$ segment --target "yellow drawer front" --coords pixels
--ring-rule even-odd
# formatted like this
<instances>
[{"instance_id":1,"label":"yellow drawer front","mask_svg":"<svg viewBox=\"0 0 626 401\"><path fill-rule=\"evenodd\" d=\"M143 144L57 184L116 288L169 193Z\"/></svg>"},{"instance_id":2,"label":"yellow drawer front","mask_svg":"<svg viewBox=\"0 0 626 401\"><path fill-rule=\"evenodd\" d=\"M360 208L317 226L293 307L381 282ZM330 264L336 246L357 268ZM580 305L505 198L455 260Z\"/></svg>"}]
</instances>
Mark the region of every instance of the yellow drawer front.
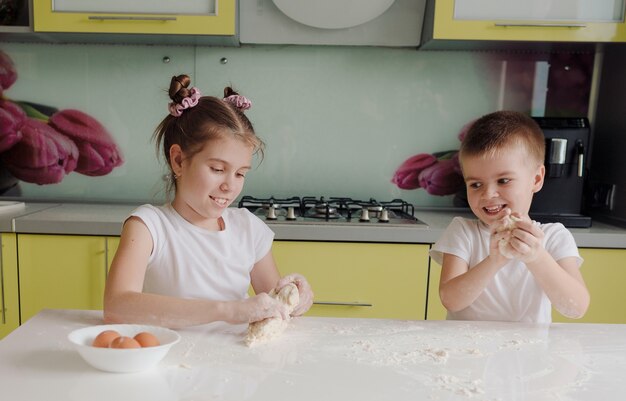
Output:
<instances>
[{"instance_id":1,"label":"yellow drawer front","mask_svg":"<svg viewBox=\"0 0 626 401\"><path fill-rule=\"evenodd\" d=\"M466 20L454 19L454 0L436 0L435 5L433 39L463 40L484 40L558 42L599 42L626 41L626 27L625 23L607 22L586 22L577 27L573 22L570 27L562 26L545 26L551 22L535 21L508 21L511 25L505 26L499 26L495 24L506 24L507 21L492 21ZM526 24L526 26L513 26L513 24Z\"/></svg>"},{"instance_id":2,"label":"yellow drawer front","mask_svg":"<svg viewBox=\"0 0 626 401\"><path fill-rule=\"evenodd\" d=\"M103 294L106 275L105 239L101 237L40 235L18 235L19 267L19 280L21 307L21 322L23 323L44 308L95 309L102 309Z\"/></svg>"},{"instance_id":3,"label":"yellow drawer front","mask_svg":"<svg viewBox=\"0 0 626 401\"><path fill-rule=\"evenodd\" d=\"M428 246L409 244L349 243L298 242L275 241L273 251L281 275L297 272L306 276L314 290L316 303L306 315L312 316L409 319L416 320L424 320L425 308L427 273Z\"/></svg>"},{"instance_id":4,"label":"yellow drawer front","mask_svg":"<svg viewBox=\"0 0 626 401\"><path fill-rule=\"evenodd\" d=\"M626 324L626 292L623 287L626 282L626 249L595 249L581 248L580 253L584 260L581 270L591 296L590 306L584 317L576 320L566 318L553 310L553 321L558 322L613 323Z\"/></svg>"},{"instance_id":5,"label":"yellow drawer front","mask_svg":"<svg viewBox=\"0 0 626 401\"><path fill-rule=\"evenodd\" d=\"M2 258L0 268L0 309L0 340L13 330L19 326L19 303L18 292L17 259L16 235L9 233L1 233L2 249Z\"/></svg>"},{"instance_id":6,"label":"yellow drawer front","mask_svg":"<svg viewBox=\"0 0 626 401\"><path fill-rule=\"evenodd\" d=\"M53 12L53 0L33 0L33 16L35 32L105 33L154 34L209 35L235 35L235 0L217 0L217 15L175 15L141 14L94 13L69 12ZM109 19L93 19L95 18L111 18Z\"/></svg>"}]
</instances>

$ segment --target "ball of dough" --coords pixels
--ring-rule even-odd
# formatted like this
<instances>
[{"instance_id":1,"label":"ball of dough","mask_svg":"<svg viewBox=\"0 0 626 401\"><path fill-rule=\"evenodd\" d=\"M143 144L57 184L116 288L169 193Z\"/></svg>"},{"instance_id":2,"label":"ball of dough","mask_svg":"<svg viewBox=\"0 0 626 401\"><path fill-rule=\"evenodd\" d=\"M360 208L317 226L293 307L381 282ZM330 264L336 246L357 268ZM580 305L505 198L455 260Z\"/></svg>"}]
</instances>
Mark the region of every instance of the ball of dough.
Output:
<instances>
[{"instance_id":1,"label":"ball of dough","mask_svg":"<svg viewBox=\"0 0 626 401\"><path fill-rule=\"evenodd\" d=\"M517 224L521 219L511 215L503 218L503 223L498 232L503 232L507 230L509 235L506 238L499 240L498 244L499 252L505 257L509 259L516 258L512 248L510 244L511 231L516 228Z\"/></svg>"},{"instance_id":2,"label":"ball of dough","mask_svg":"<svg viewBox=\"0 0 626 401\"><path fill-rule=\"evenodd\" d=\"M286 328L288 324L288 320L284 320L281 318L275 318L271 317L258 322L254 322L249 324L247 333L244 341L246 345L250 347L256 344L266 342L279 337ZM293 283L289 283L283 287L280 291L273 290L268 293L268 295L282 302L287 308L290 314L299 303L299 292L297 286Z\"/></svg>"}]
</instances>

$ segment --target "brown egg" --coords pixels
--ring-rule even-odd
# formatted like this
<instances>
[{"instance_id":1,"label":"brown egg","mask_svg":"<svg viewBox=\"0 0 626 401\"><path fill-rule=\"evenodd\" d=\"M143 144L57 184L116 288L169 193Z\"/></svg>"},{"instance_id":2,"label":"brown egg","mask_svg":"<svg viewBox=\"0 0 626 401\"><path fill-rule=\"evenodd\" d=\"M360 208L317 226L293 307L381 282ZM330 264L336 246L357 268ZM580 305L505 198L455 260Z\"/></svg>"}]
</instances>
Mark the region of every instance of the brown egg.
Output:
<instances>
[{"instance_id":1,"label":"brown egg","mask_svg":"<svg viewBox=\"0 0 626 401\"><path fill-rule=\"evenodd\" d=\"M154 335L148 332L141 332L134 336L134 339L143 347L149 347L156 346L160 345L158 338Z\"/></svg>"},{"instance_id":2,"label":"brown egg","mask_svg":"<svg viewBox=\"0 0 626 401\"><path fill-rule=\"evenodd\" d=\"M124 336L120 336L112 341L110 345L110 348L126 349L133 348L141 348L141 345L134 339L130 337Z\"/></svg>"},{"instance_id":3,"label":"brown egg","mask_svg":"<svg viewBox=\"0 0 626 401\"><path fill-rule=\"evenodd\" d=\"M117 331L111 330L105 330L96 336L91 346L97 347L108 348L113 340L121 336Z\"/></svg>"}]
</instances>

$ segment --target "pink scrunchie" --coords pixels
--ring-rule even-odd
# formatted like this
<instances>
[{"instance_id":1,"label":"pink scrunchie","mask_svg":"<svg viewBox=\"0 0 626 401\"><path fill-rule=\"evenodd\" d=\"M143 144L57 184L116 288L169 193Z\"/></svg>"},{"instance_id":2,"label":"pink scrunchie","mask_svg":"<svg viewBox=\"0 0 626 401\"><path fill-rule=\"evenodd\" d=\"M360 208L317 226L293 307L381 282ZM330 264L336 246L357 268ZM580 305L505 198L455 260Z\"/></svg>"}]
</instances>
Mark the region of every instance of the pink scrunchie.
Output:
<instances>
[{"instance_id":1,"label":"pink scrunchie","mask_svg":"<svg viewBox=\"0 0 626 401\"><path fill-rule=\"evenodd\" d=\"M241 110L247 110L251 108L252 103L249 99L244 96L238 95L231 95L225 98L222 100L231 104L237 108Z\"/></svg>"},{"instance_id":2,"label":"pink scrunchie","mask_svg":"<svg viewBox=\"0 0 626 401\"><path fill-rule=\"evenodd\" d=\"M191 108L197 105L201 95L200 91L195 87L190 88L191 94L189 97L182 99L181 103L176 103L172 102L168 104L169 113L175 117L179 117L185 109Z\"/></svg>"}]
</instances>

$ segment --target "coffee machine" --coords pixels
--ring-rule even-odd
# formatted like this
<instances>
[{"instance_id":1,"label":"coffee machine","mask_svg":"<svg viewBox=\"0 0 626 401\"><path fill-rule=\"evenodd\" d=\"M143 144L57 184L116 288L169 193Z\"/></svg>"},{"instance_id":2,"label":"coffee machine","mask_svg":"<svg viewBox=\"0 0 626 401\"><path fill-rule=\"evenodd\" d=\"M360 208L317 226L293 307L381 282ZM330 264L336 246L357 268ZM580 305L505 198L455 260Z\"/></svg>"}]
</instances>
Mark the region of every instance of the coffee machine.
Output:
<instances>
[{"instance_id":1,"label":"coffee machine","mask_svg":"<svg viewBox=\"0 0 626 401\"><path fill-rule=\"evenodd\" d=\"M535 194L529 214L531 218L542 223L559 222L570 228L585 228L591 226L591 218L583 213L583 193L588 170L587 162L589 153L590 135L589 121L584 118L533 117L544 133L546 144L545 169L545 176L543 188Z\"/></svg>"}]
</instances>

